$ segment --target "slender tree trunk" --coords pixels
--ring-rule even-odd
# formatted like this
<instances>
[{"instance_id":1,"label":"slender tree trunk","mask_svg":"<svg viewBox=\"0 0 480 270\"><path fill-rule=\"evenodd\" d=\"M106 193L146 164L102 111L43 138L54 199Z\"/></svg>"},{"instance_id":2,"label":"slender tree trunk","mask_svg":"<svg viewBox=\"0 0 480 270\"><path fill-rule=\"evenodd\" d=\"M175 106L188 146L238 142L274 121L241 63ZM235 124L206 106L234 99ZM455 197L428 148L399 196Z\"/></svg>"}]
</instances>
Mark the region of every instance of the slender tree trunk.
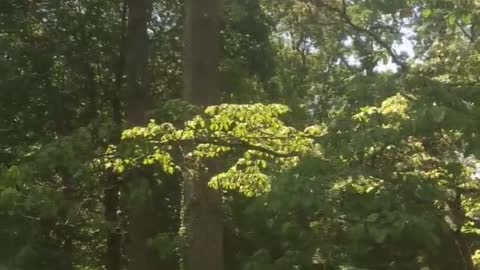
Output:
<instances>
[{"instance_id":1,"label":"slender tree trunk","mask_svg":"<svg viewBox=\"0 0 480 270\"><path fill-rule=\"evenodd\" d=\"M217 104L221 101L220 90L219 64L220 59L219 21L221 8L220 0L186 0L185 4L186 12L184 40L185 53L184 72L184 79L185 87L184 98L191 103L202 106ZM200 167L186 175L184 202L187 209L185 212L186 216L184 220L186 227L186 243L183 261L185 270L223 270L223 221L221 192L209 188L208 183L217 164L213 162L204 170Z\"/></svg>"},{"instance_id":2,"label":"slender tree trunk","mask_svg":"<svg viewBox=\"0 0 480 270\"><path fill-rule=\"evenodd\" d=\"M127 88L125 118L128 126L138 126L146 124L146 112L149 105L149 97L150 95L146 78L146 70L148 62L148 58L149 44L147 30L149 21L151 16L152 4L151 0L128 0L128 23L126 64L127 80ZM126 250L130 270L157 270L157 257L154 249L149 243L155 236L158 230L154 227L155 221L155 209L153 205L152 193L150 189L151 176L145 173L141 170L136 170L128 175L126 178L129 196L128 201L128 239Z\"/></svg>"},{"instance_id":3,"label":"slender tree trunk","mask_svg":"<svg viewBox=\"0 0 480 270\"><path fill-rule=\"evenodd\" d=\"M122 230L120 222L120 218L118 213L120 209L120 183L117 175L113 171L109 171L106 175L104 194L105 219L109 225L109 229L107 236L105 266L106 270L120 270L122 267ZM111 91L110 96L110 100L112 111L112 118L115 126L112 134L111 143L117 144L120 140L122 125L122 111L120 97L123 87L123 79L125 67L125 48L126 36L125 37L126 28L127 4L125 0L122 7L121 14L120 45L118 59L116 66L115 79L115 87Z\"/></svg>"},{"instance_id":4,"label":"slender tree trunk","mask_svg":"<svg viewBox=\"0 0 480 270\"><path fill-rule=\"evenodd\" d=\"M73 194L74 190L73 184L71 180L68 175L62 175L62 180L64 200L64 208L61 212L62 219L64 220L64 224L62 229L63 235L63 252L64 256L62 259L63 264L62 266L62 270L74 270L74 259L73 228L69 226L68 217L69 211L70 211L74 202Z\"/></svg>"},{"instance_id":5,"label":"slender tree trunk","mask_svg":"<svg viewBox=\"0 0 480 270\"><path fill-rule=\"evenodd\" d=\"M106 183L104 192L104 196L105 218L109 226L108 228L106 253L105 266L107 270L120 270L121 268L122 239L121 235L121 231L118 213L119 207L119 201L120 185L118 181L118 176L113 173L115 172L108 172L106 178Z\"/></svg>"},{"instance_id":6,"label":"slender tree trunk","mask_svg":"<svg viewBox=\"0 0 480 270\"><path fill-rule=\"evenodd\" d=\"M73 270L74 266L73 257L74 257L73 234L72 228L68 225L68 213L71 209L74 198L73 197L73 186L68 175L65 175L61 168L54 168L61 178L63 198L62 206L59 212L57 223L59 227L55 228L59 231L61 242L61 246L58 247L61 251L62 256L58 258L58 264L57 268L60 270ZM45 84L45 89L49 91L50 113L53 118L55 134L60 137L66 136L69 130L65 116L66 115L64 109L61 90L57 87L54 87L51 80L51 77L47 77Z\"/></svg>"}]
</instances>

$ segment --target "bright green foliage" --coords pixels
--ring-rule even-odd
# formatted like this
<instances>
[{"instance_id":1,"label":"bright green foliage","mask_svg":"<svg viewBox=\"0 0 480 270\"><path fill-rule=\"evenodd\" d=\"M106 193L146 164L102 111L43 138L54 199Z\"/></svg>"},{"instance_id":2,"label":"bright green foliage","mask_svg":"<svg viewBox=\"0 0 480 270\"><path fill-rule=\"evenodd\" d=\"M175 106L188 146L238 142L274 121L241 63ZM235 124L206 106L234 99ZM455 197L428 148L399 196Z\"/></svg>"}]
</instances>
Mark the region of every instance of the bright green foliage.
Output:
<instances>
[{"instance_id":1,"label":"bright green foliage","mask_svg":"<svg viewBox=\"0 0 480 270\"><path fill-rule=\"evenodd\" d=\"M379 107L364 107L360 109L360 113L354 114L353 119L361 122L368 123L371 121L383 122L382 127L386 129L400 129L400 121L407 120L410 118L408 111L410 104L407 99L399 94L389 98L382 102L382 105ZM385 119L388 121L381 121Z\"/></svg>"},{"instance_id":2,"label":"bright green foliage","mask_svg":"<svg viewBox=\"0 0 480 270\"><path fill-rule=\"evenodd\" d=\"M352 114L352 125L350 129L331 131L321 139L323 158L312 157L302 160L297 168L277 177L277 185L268 196L252 204L249 215L264 215L267 219L266 229L272 232L265 239L271 239L278 235L283 235L285 248L281 261L266 261L273 270L282 263L293 267L296 263L307 269L316 269L310 263L325 265L352 265L361 269L415 269L435 265L432 258L454 254L462 256L453 244L463 238L453 239L448 236L462 231L468 235L476 232L478 225L474 222L478 205L475 198L479 187L478 182L472 178L472 164L464 162L458 154L461 149L462 134L446 130L424 138L416 135L414 130L415 114L414 102L398 95L386 99L378 108L373 106L361 108L359 113ZM265 248L262 258L253 256L250 260L263 262L271 249L259 240L256 244ZM461 262L454 260L441 262L452 269L460 269ZM457 201L459 195L463 200Z\"/></svg>"},{"instance_id":3,"label":"bright green foliage","mask_svg":"<svg viewBox=\"0 0 480 270\"><path fill-rule=\"evenodd\" d=\"M318 126L309 127L303 132L284 124L279 117L288 112L288 107L277 104L265 105L261 104L247 105L239 105L223 104L206 108L204 114L195 116L192 120L185 122L183 129L177 129L170 123L158 124L153 121L146 127L137 127L124 131L121 137L125 144L121 146L122 150L118 150L115 146L111 146L107 152L106 164L107 168L113 167L115 171L122 173L126 166L150 165L157 164L161 166L166 173L172 174L176 165L181 170L186 170L190 163L197 163L207 159L215 159L226 156L225 165L226 171L213 176L209 184L212 188L220 188L228 190L237 190L248 196L254 196L270 190L270 179L266 172L282 171L295 166L298 161L298 157L311 152L314 144L313 139L322 135L326 131ZM174 162L172 157L177 149L181 151L184 159L189 161L181 161ZM185 152L185 148L194 150Z\"/></svg>"}]
</instances>

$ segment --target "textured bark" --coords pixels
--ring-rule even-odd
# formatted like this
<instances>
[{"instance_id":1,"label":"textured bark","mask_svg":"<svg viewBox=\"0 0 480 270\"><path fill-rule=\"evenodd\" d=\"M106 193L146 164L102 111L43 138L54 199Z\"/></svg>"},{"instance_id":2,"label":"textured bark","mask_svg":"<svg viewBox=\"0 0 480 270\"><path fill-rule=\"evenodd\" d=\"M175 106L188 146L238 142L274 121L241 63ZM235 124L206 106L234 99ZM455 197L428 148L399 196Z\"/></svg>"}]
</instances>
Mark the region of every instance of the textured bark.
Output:
<instances>
[{"instance_id":1,"label":"textured bark","mask_svg":"<svg viewBox=\"0 0 480 270\"><path fill-rule=\"evenodd\" d=\"M191 103L202 106L217 104L221 101L220 90L219 66L220 58L219 23L220 13L220 0L186 0L185 5L186 11L184 44L185 48L184 71L184 79L185 87L184 98ZM194 165L191 172L186 172L184 203L187 208L185 221L187 235L183 261L185 270L223 270L223 224L221 192L210 189L207 185L217 164L213 162L204 168Z\"/></svg>"},{"instance_id":2,"label":"textured bark","mask_svg":"<svg viewBox=\"0 0 480 270\"><path fill-rule=\"evenodd\" d=\"M219 103L221 98L220 85L220 78L218 70L220 59L219 25L220 15L220 0L186 0L185 6L186 12L184 40L184 81L185 85L184 98L191 103L198 105L210 105Z\"/></svg>"}]
</instances>

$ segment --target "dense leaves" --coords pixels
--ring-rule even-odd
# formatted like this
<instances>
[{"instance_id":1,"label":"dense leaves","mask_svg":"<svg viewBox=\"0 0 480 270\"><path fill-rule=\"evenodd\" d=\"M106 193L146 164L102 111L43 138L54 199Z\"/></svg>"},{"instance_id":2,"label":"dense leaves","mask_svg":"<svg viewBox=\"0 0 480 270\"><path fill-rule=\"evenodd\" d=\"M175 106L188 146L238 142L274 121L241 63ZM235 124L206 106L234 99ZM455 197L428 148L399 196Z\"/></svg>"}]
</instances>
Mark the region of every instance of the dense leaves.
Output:
<instances>
[{"instance_id":1,"label":"dense leaves","mask_svg":"<svg viewBox=\"0 0 480 270\"><path fill-rule=\"evenodd\" d=\"M279 172L286 170L296 164L299 157L313 151L313 139L325 132L318 126L307 127L304 132L299 131L292 127L286 126L278 117L289 111L286 106L276 104L268 105L259 104L251 105L225 105L211 106L206 109L203 115L195 116L192 120L185 122L184 128L177 130L171 123L157 124L153 121L145 128L138 127L124 131L121 139L127 143L118 151L116 146L111 146L104 161L106 168L112 168L121 174L127 166L137 167L141 165L148 165L159 164L166 173L173 174L175 165L180 171L193 170L188 167L203 161L201 159L214 159L228 155L233 158L231 166L226 165L226 171L215 175L209 183L211 187L229 190L238 190L248 196L262 193L270 190L270 180L264 171ZM181 152L183 161L178 161L176 165L171 154L175 149Z\"/></svg>"},{"instance_id":2,"label":"dense leaves","mask_svg":"<svg viewBox=\"0 0 480 270\"><path fill-rule=\"evenodd\" d=\"M219 23L220 49L221 105L201 108L182 101L182 67L186 62L183 40L185 0L149 0L141 14L149 14L143 30L148 35L141 51L132 48L134 34L127 32L138 21L132 12L132 1L61 0L20 1L2 0L0 4L0 215L0 269L118 270L123 269L180 269L184 246L185 183L208 171L210 188L221 191L224 262L226 270L308 269L480 269L480 178L478 157L480 153L479 2L446 0L274 0L224 0ZM148 59L140 65L134 65L137 54ZM146 116L140 121L132 121L137 114ZM141 90L142 104L134 103Z\"/></svg>"}]
</instances>

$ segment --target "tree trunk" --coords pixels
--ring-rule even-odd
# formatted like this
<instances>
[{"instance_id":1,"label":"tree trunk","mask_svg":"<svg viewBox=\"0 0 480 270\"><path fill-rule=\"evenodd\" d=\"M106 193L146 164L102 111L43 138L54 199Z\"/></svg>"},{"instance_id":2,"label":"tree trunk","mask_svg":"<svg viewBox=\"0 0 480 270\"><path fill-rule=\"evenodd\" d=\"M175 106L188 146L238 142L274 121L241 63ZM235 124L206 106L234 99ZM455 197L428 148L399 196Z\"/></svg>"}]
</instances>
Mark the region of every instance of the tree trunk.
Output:
<instances>
[{"instance_id":1,"label":"tree trunk","mask_svg":"<svg viewBox=\"0 0 480 270\"><path fill-rule=\"evenodd\" d=\"M466 217L464 209L462 207L462 192L457 188L455 198L447 203L450 211L453 216L453 220L456 227L454 231L452 231L452 238L454 246L456 246L458 256L461 260L462 265L462 269L469 270L474 270L475 268L472 258L471 244L468 240L466 236L462 233L461 228L465 225Z\"/></svg>"},{"instance_id":2,"label":"tree trunk","mask_svg":"<svg viewBox=\"0 0 480 270\"><path fill-rule=\"evenodd\" d=\"M120 205L120 183L117 174L110 170L106 175L104 191L104 197L105 219L109 225L108 227L105 260L105 266L106 270L118 270L122 269L122 228L119 215ZM115 67L115 87L111 91L110 96L110 100L112 111L112 118L115 126L112 134L111 143L115 144L119 143L122 129L122 111L120 97L123 87L123 78L125 71L125 46L126 38L125 34L126 28L127 4L125 0L121 9L121 18L120 41L118 60Z\"/></svg>"},{"instance_id":3,"label":"tree trunk","mask_svg":"<svg viewBox=\"0 0 480 270\"><path fill-rule=\"evenodd\" d=\"M128 22L126 64L127 80L127 89L125 117L128 127L146 125L146 114L149 98L148 83L146 79L146 70L148 62L148 56L149 44L147 30L152 8L152 4L151 0L128 0ZM156 235L157 231L154 225L155 213L150 187L151 175L144 174L141 169L130 173L126 176L128 196L128 223L127 227L128 235L128 239L126 249L127 256L129 260L128 267L131 270L157 270L158 259L153 247L149 245L149 241Z\"/></svg>"},{"instance_id":4,"label":"tree trunk","mask_svg":"<svg viewBox=\"0 0 480 270\"><path fill-rule=\"evenodd\" d=\"M217 104L221 101L220 90L219 64L220 60L219 24L220 14L220 0L187 0L185 4L186 12L184 40L185 53L184 66L184 79L185 87L184 98L192 104L203 106ZM187 241L185 246L183 262L185 270L223 270L223 221L221 192L209 188L208 183L216 166L215 161L207 165L207 170L197 168L185 178L184 203L187 209L185 221Z\"/></svg>"},{"instance_id":5,"label":"tree trunk","mask_svg":"<svg viewBox=\"0 0 480 270\"><path fill-rule=\"evenodd\" d=\"M146 118L145 114L148 100L148 88L146 80L146 69L148 61L148 38L147 29L151 14L152 6L152 0L128 0L128 21L127 44L126 65L127 63L127 81L126 119L128 126L145 124Z\"/></svg>"},{"instance_id":6,"label":"tree trunk","mask_svg":"<svg viewBox=\"0 0 480 270\"><path fill-rule=\"evenodd\" d=\"M118 177L114 172L107 172L104 194L105 219L109 225L108 227L106 254L105 264L106 270L121 270L121 265L122 243L121 230L118 212L119 208L120 192Z\"/></svg>"},{"instance_id":7,"label":"tree trunk","mask_svg":"<svg viewBox=\"0 0 480 270\"><path fill-rule=\"evenodd\" d=\"M68 226L69 222L68 217L69 211L71 210L73 201L73 186L71 182L70 176L64 173L64 168L57 168L56 166L55 170L61 178L62 191L63 195L62 207L60 209L57 224L57 228L55 228L59 233L62 244L59 248L61 256L58 259L58 264L57 269L62 270L74 270L74 265L73 259L74 255L73 236L74 233L72 227ZM67 125L67 121L65 118L66 114L64 110L63 101L61 90L53 85L50 77L47 77L45 84L45 89L49 91L50 111L51 117L53 118L56 136L61 137L66 136L70 130ZM47 237L51 237L50 233Z\"/></svg>"},{"instance_id":8,"label":"tree trunk","mask_svg":"<svg viewBox=\"0 0 480 270\"><path fill-rule=\"evenodd\" d=\"M184 96L185 100L193 104L202 106L207 105L212 105L220 103L221 98L220 91L220 76L219 72L220 52L219 29L220 11L220 0L187 0L185 4L186 11L184 41L184 79L185 87Z\"/></svg>"}]
</instances>

